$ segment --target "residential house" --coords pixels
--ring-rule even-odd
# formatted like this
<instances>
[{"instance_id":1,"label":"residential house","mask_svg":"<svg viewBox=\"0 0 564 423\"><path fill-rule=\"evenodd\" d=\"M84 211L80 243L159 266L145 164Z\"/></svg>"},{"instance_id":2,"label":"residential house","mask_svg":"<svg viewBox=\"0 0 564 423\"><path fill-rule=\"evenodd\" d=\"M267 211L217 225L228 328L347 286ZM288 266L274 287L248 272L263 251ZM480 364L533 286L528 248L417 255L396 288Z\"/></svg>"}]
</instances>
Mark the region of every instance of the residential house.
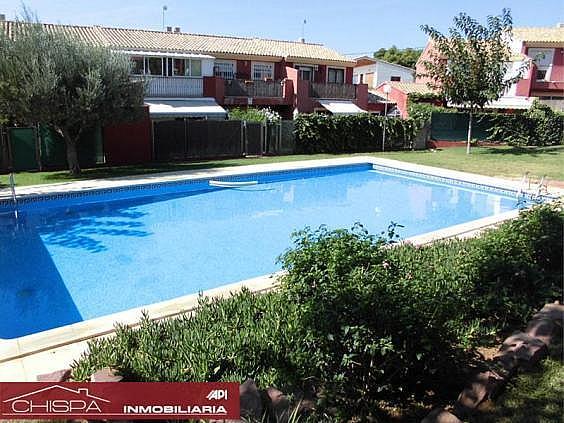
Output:
<instances>
[{"instance_id":1,"label":"residential house","mask_svg":"<svg viewBox=\"0 0 564 423\"><path fill-rule=\"evenodd\" d=\"M512 87L508 94L520 97L537 97L539 101L550 105L560 110L564 110L564 24L559 24L555 27L543 27L513 28L512 50L515 54L519 53L532 60L532 64L524 78Z\"/></svg>"},{"instance_id":2,"label":"residential house","mask_svg":"<svg viewBox=\"0 0 564 423\"><path fill-rule=\"evenodd\" d=\"M296 112L324 111L330 113L358 113L366 110L367 100L367 87L363 84L353 84L354 61L323 45L301 41L289 41L183 33L179 28L169 28L165 31L160 31L94 26L82 26L44 24L46 30L62 32L85 41L109 47L116 51L128 54L133 62L132 76L146 79L148 86L146 101L152 119L165 119L179 117L225 119L227 108L241 106L269 107L276 110L283 116L291 119ZM16 23L5 21L8 31Z\"/></svg>"},{"instance_id":3,"label":"residential house","mask_svg":"<svg viewBox=\"0 0 564 423\"><path fill-rule=\"evenodd\" d=\"M395 104L396 105L388 108L388 114L397 115L401 116L403 118L407 118L409 114L408 109L410 98L417 96L420 102L431 102L437 104L443 104L435 98L433 90L428 87L426 83L402 82L391 81L380 84L376 89L371 92L387 101Z\"/></svg>"},{"instance_id":4,"label":"residential house","mask_svg":"<svg viewBox=\"0 0 564 423\"><path fill-rule=\"evenodd\" d=\"M508 111L529 108L535 99L562 111L564 104L564 25L560 24L554 27L519 27L513 28L510 44L512 54L508 66L508 76L515 76L520 69L529 65L527 70L520 80L503 93L502 98L487 105L486 108L504 110ZM421 75L425 73L424 61L430 60L433 52L433 44L429 42L420 57L416 65L416 82L423 84L430 82L428 78Z\"/></svg>"},{"instance_id":5,"label":"residential house","mask_svg":"<svg viewBox=\"0 0 564 423\"><path fill-rule=\"evenodd\" d=\"M384 61L384 60L363 56L355 59L355 64L353 78L353 83L367 84L369 90L376 88L386 81L405 82L414 82L415 70L404 66Z\"/></svg>"}]
</instances>

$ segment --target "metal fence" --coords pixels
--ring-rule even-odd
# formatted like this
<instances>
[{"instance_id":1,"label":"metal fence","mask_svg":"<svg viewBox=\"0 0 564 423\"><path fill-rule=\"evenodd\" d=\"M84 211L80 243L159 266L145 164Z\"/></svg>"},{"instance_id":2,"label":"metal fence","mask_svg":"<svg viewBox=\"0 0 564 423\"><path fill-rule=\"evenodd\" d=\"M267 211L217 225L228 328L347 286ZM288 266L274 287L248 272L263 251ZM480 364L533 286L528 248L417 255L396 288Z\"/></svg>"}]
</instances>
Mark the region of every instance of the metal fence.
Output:
<instances>
[{"instance_id":1,"label":"metal fence","mask_svg":"<svg viewBox=\"0 0 564 423\"><path fill-rule=\"evenodd\" d=\"M331 99L356 99L356 86L351 84L342 84L320 83L310 83L310 97L314 98Z\"/></svg>"},{"instance_id":2,"label":"metal fence","mask_svg":"<svg viewBox=\"0 0 564 423\"><path fill-rule=\"evenodd\" d=\"M468 128L469 117L469 113L455 113L433 112L431 120L431 138L435 140L446 141L466 141ZM473 127L472 138L480 140L486 140L489 135L488 131L492 124L491 116L487 114L479 114L473 116Z\"/></svg>"},{"instance_id":3,"label":"metal fence","mask_svg":"<svg viewBox=\"0 0 564 423\"><path fill-rule=\"evenodd\" d=\"M235 79L225 80L225 96L248 97L268 97L273 98L282 97L283 93L282 85L281 81L264 81L260 80L246 81Z\"/></svg>"},{"instance_id":4,"label":"metal fence","mask_svg":"<svg viewBox=\"0 0 564 423\"><path fill-rule=\"evenodd\" d=\"M54 169L66 167L66 153L65 144L60 135L45 127L22 127L0 128L0 170L5 172L11 170L17 171ZM101 130L99 127L90 131L86 131L77 143L79 160L82 167L90 167L104 162Z\"/></svg>"},{"instance_id":5,"label":"metal fence","mask_svg":"<svg viewBox=\"0 0 564 423\"><path fill-rule=\"evenodd\" d=\"M203 78L198 78L179 76L133 76L132 79L144 81L146 85L146 97L157 97L176 98L203 97Z\"/></svg>"}]
</instances>

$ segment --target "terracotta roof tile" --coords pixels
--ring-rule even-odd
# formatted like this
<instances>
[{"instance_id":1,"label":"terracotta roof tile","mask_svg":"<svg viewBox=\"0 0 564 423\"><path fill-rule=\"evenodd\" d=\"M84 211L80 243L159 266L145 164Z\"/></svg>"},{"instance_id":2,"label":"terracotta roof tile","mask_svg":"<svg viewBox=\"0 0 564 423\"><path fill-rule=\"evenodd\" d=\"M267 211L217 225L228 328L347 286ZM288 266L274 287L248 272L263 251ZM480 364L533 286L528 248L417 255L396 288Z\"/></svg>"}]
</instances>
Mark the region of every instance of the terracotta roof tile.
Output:
<instances>
[{"instance_id":1,"label":"terracotta roof tile","mask_svg":"<svg viewBox=\"0 0 564 423\"><path fill-rule=\"evenodd\" d=\"M354 61L325 46L320 44L264 39L181 33L175 33L137 29L115 28L96 26L79 26L48 24L43 24L48 31L61 31L84 41L117 49L162 51L167 52L185 52L205 54L256 56L268 57L279 59L283 58L289 61L320 61L351 66L354 65ZM14 22L7 21L8 26L14 26Z\"/></svg>"},{"instance_id":2,"label":"terracotta roof tile","mask_svg":"<svg viewBox=\"0 0 564 423\"><path fill-rule=\"evenodd\" d=\"M527 42L536 42L555 43L564 44L564 27L517 27L513 29L513 37L516 39Z\"/></svg>"},{"instance_id":3,"label":"terracotta roof tile","mask_svg":"<svg viewBox=\"0 0 564 423\"><path fill-rule=\"evenodd\" d=\"M387 83L397 89L407 94L432 94L435 92L424 83L406 82L391 81Z\"/></svg>"}]
</instances>

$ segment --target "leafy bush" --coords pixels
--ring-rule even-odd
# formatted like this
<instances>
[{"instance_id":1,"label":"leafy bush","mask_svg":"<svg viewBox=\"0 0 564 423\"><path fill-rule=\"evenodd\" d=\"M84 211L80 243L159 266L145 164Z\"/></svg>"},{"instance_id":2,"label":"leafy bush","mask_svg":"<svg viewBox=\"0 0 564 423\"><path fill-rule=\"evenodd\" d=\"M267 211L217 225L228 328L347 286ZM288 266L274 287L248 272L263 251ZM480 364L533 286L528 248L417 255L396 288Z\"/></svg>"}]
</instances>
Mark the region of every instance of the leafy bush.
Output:
<instances>
[{"instance_id":1,"label":"leafy bush","mask_svg":"<svg viewBox=\"0 0 564 423\"><path fill-rule=\"evenodd\" d=\"M416 133L416 129L414 121L410 119L391 119L365 113L351 116L335 116L316 113L312 114L301 114L295 119L296 153L312 154L319 153L328 153L332 154L377 151L382 149L383 130L386 124L386 150L410 148Z\"/></svg>"},{"instance_id":2,"label":"leafy bush","mask_svg":"<svg viewBox=\"0 0 564 423\"><path fill-rule=\"evenodd\" d=\"M522 114L507 115L507 114L494 114L492 125L488 131L489 133L488 139L494 141L502 141L514 146L535 146L556 145L564 143L564 114L554 111L548 106L535 102L531 108Z\"/></svg>"},{"instance_id":3,"label":"leafy bush","mask_svg":"<svg viewBox=\"0 0 564 423\"><path fill-rule=\"evenodd\" d=\"M119 325L114 337L107 339L96 339L89 342L89 353L74 365L73 376L76 380L86 380L95 370L108 366L119 370L127 381L164 381L168 382L229 380L242 381L249 377L256 378L261 386L284 386L296 372L290 368L286 356L289 350L297 351L300 347L300 340L293 338L295 331L295 307L291 304L285 304L278 293L256 295L246 290L229 298L210 301L202 297L197 313L159 321L154 321L144 317L138 329Z\"/></svg>"},{"instance_id":4,"label":"leafy bush","mask_svg":"<svg viewBox=\"0 0 564 423\"><path fill-rule=\"evenodd\" d=\"M447 380L464 349L476 345L478 338L491 333L492 327L508 322L521 322L530 315L532 308L558 296L560 284L554 273L561 277L562 263L562 230L563 214L545 206L526 213L518 220L486 233L477 239L442 242L423 247L405 245L394 248L383 248L382 240L371 237L360 226L351 231L306 230L296 234L294 248L283 254L282 261L287 274L284 278L282 291L290 303L297 305L298 329L310 355L302 362L296 362L295 367L315 377L323 387L326 400L353 414L363 414L373 405L366 398L395 398L432 388L434 380Z\"/></svg>"},{"instance_id":5,"label":"leafy bush","mask_svg":"<svg viewBox=\"0 0 564 423\"><path fill-rule=\"evenodd\" d=\"M251 122L278 122L281 118L279 114L269 108L247 108L245 109L236 107L230 110L228 115L230 120L239 120Z\"/></svg>"},{"instance_id":6,"label":"leafy bush","mask_svg":"<svg viewBox=\"0 0 564 423\"><path fill-rule=\"evenodd\" d=\"M128 381L242 381L248 377L255 378L262 387L273 385L292 392L294 388L309 388L320 395L319 411L333 407L341 420L354 416L366 416L384 399L400 400L432 388L451 378L455 367L467 349L477 346L484 335L510 322L521 324L537 306L561 296L564 214L560 206L546 205L523 212L519 218L473 239L440 242L420 247L404 244L389 246L394 237L394 225L383 238L370 235L359 224L351 230L305 229L295 234L293 247L279 258L286 272L279 291L256 295L246 291L229 298L211 301L203 299L196 314L155 322L145 318L139 328L118 327L115 337L90 341L89 352L73 365L73 378L84 381L97 369L108 366L118 369Z\"/></svg>"},{"instance_id":7,"label":"leafy bush","mask_svg":"<svg viewBox=\"0 0 564 423\"><path fill-rule=\"evenodd\" d=\"M433 112L437 112L450 113L457 112L457 109L448 108L434 105L436 104L421 102L416 102L412 100L412 96L410 96L408 100L408 113L409 117L415 121L417 128L422 128L426 125L431 123L431 117Z\"/></svg>"}]
</instances>

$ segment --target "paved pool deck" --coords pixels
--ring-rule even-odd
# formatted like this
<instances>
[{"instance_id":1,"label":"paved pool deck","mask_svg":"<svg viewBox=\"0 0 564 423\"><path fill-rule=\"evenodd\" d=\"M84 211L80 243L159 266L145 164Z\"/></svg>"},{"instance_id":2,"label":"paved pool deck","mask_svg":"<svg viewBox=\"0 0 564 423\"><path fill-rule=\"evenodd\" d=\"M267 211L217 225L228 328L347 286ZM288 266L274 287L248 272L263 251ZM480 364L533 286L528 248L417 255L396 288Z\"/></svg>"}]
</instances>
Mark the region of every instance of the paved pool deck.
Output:
<instances>
[{"instance_id":1,"label":"paved pool deck","mask_svg":"<svg viewBox=\"0 0 564 423\"><path fill-rule=\"evenodd\" d=\"M192 311L197 307L198 295L192 294L187 296L82 322L11 340L0 340L0 381L35 381L37 376L67 367L87 349L87 340L95 337L111 335L116 322L134 326L140 319L142 310L148 311L151 318L160 319ZM255 173L368 163L445 178L516 191L520 189L520 181L508 180L380 158L357 156L358 157L264 164L133 176L98 180L88 180L17 188L17 198L26 198L131 186L202 178L206 179ZM443 238L473 236L486 228L494 226L506 220L515 218L519 212L515 210L414 237L404 240L419 245L429 243ZM214 297L229 295L245 287L257 293L277 288L277 274L252 279L224 286L204 292L204 295ZM10 189L2 189L0 193L0 200L11 199ZM560 188L549 188L550 194L557 196L564 196L564 190Z\"/></svg>"}]
</instances>

